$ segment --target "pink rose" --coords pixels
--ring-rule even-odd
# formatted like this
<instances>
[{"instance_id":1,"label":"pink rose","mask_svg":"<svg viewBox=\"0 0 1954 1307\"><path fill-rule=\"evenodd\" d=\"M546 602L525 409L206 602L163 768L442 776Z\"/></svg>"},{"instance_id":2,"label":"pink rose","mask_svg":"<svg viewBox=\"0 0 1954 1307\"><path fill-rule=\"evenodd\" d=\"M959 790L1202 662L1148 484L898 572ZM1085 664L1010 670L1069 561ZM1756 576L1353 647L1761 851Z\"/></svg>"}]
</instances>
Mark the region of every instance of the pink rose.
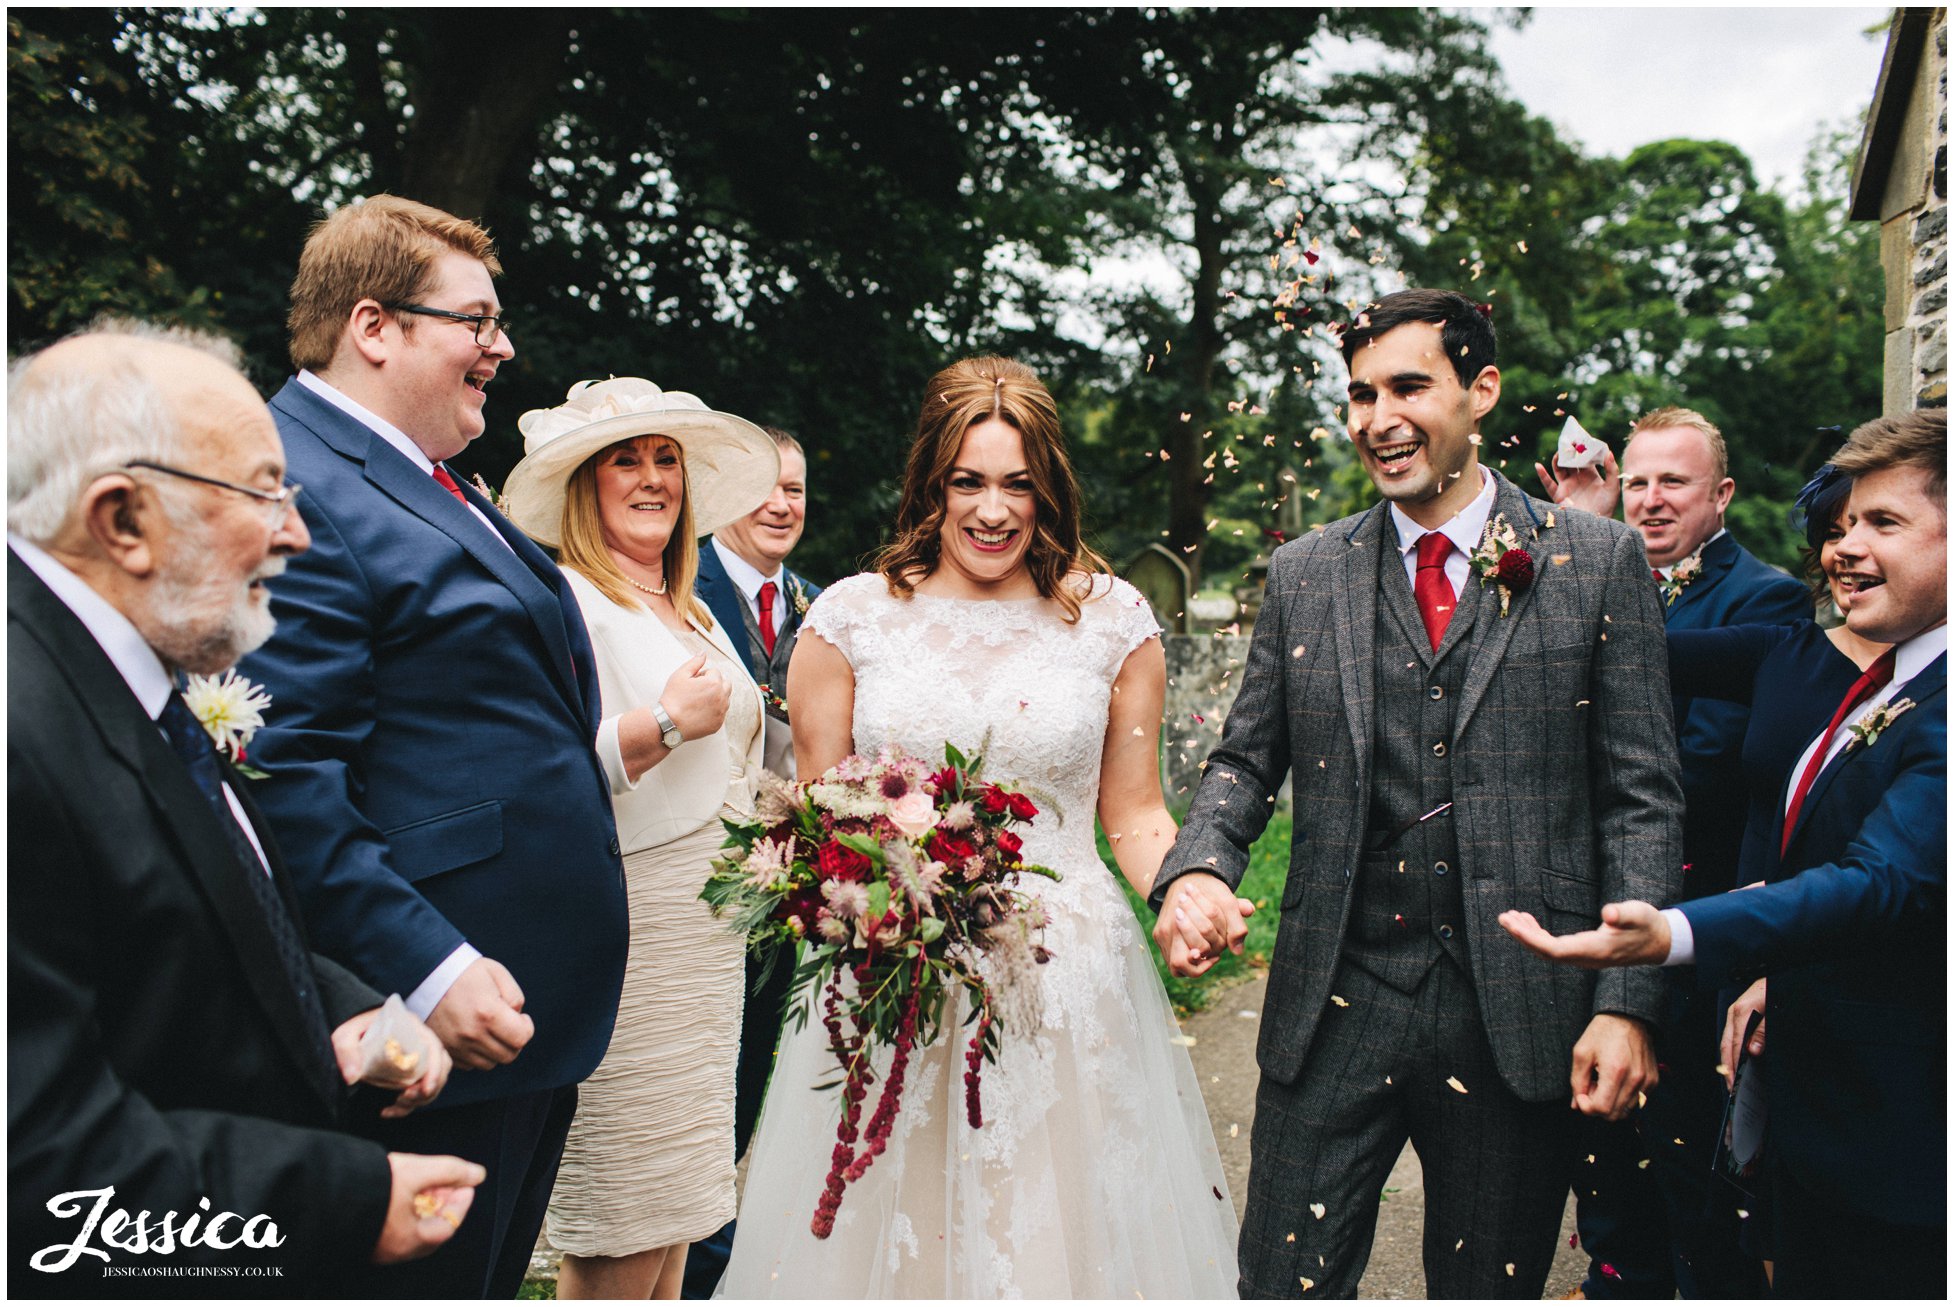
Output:
<instances>
[{"instance_id":1,"label":"pink rose","mask_svg":"<svg viewBox=\"0 0 1954 1307\"><path fill-rule=\"evenodd\" d=\"M918 790L912 790L888 804L888 818L905 837L913 839L934 828L937 821L937 814L932 797Z\"/></svg>"}]
</instances>

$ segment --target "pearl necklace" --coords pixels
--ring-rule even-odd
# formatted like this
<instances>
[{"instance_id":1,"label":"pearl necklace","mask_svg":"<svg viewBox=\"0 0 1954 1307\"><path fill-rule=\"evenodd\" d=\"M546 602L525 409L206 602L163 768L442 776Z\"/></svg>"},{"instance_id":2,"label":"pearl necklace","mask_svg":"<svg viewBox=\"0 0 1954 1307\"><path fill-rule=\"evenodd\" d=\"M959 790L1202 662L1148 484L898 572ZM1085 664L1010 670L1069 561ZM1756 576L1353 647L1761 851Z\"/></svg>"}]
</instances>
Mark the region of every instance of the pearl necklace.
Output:
<instances>
[{"instance_id":1,"label":"pearl necklace","mask_svg":"<svg viewBox=\"0 0 1954 1307\"><path fill-rule=\"evenodd\" d=\"M668 593L669 582L662 583L655 589L645 585L627 575L623 578L633 587L648 595L662 597Z\"/></svg>"}]
</instances>

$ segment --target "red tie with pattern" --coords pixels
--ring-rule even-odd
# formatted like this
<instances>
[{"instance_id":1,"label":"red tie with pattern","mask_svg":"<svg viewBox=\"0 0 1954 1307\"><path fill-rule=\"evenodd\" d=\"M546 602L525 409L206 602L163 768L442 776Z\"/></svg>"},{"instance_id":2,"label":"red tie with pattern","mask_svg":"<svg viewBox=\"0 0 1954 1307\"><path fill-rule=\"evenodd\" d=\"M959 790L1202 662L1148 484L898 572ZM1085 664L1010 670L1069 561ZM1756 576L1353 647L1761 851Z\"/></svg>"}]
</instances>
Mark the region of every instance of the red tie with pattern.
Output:
<instances>
[{"instance_id":1,"label":"red tie with pattern","mask_svg":"<svg viewBox=\"0 0 1954 1307\"><path fill-rule=\"evenodd\" d=\"M777 640L774 616L774 607L777 590L775 583L767 580L761 586L758 595L758 614L760 634L768 657L772 657Z\"/></svg>"},{"instance_id":2,"label":"red tie with pattern","mask_svg":"<svg viewBox=\"0 0 1954 1307\"><path fill-rule=\"evenodd\" d=\"M1421 536L1416 543L1417 565L1414 593L1433 651L1438 649L1456 604L1456 597L1443 567L1454 546L1448 537L1434 530Z\"/></svg>"},{"instance_id":3,"label":"red tie with pattern","mask_svg":"<svg viewBox=\"0 0 1954 1307\"><path fill-rule=\"evenodd\" d=\"M436 463L433 467L432 476L439 484L465 505L469 502L456 481L443 465Z\"/></svg>"},{"instance_id":4,"label":"red tie with pattern","mask_svg":"<svg viewBox=\"0 0 1954 1307\"><path fill-rule=\"evenodd\" d=\"M1780 852L1782 857L1788 845L1803 803L1818 774L1822 771L1832 738L1846 718L1892 680L1895 664L1894 651L1890 649L1870 665L1851 687L1830 720L1793 792L1785 814Z\"/></svg>"}]
</instances>

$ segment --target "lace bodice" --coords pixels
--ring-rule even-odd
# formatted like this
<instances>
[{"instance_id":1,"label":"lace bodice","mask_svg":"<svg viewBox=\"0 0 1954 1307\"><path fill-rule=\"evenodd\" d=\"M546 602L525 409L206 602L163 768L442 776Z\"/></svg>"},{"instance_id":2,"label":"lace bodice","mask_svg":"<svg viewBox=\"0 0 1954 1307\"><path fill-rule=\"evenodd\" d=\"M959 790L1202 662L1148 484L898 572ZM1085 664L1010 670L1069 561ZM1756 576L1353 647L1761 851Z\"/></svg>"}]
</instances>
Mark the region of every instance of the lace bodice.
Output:
<instances>
[{"instance_id":1,"label":"lace bodice","mask_svg":"<svg viewBox=\"0 0 1954 1307\"><path fill-rule=\"evenodd\" d=\"M1094 856L1093 826L1112 684L1129 653L1160 630L1145 599L1130 584L1116 578L1097 576L1076 623L1067 623L1058 604L1044 599L977 601L924 596L892 597L882 576L864 572L827 588L808 611L803 626L833 644L854 668L854 750L867 755L888 744L939 762L946 740L973 758L982 753L985 778L1024 789L1042 809L1026 841L1028 858L1053 865Z\"/></svg>"}]
</instances>

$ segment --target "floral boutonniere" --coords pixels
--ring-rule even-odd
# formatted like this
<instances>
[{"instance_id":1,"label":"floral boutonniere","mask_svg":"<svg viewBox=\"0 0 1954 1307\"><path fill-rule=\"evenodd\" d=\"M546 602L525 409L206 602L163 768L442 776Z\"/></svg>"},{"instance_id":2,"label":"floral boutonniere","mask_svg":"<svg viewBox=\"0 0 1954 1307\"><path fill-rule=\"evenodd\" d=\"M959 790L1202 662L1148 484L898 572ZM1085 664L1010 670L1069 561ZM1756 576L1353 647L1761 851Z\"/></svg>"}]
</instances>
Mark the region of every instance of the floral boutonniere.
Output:
<instances>
[{"instance_id":1,"label":"floral boutonniere","mask_svg":"<svg viewBox=\"0 0 1954 1307\"><path fill-rule=\"evenodd\" d=\"M1899 717L1914 706L1912 699L1902 699L1884 704L1860 721L1851 725L1849 729L1857 746L1870 748L1882 733Z\"/></svg>"},{"instance_id":2,"label":"floral boutonniere","mask_svg":"<svg viewBox=\"0 0 1954 1307\"><path fill-rule=\"evenodd\" d=\"M787 703L768 683L761 683L759 687L765 706L784 720L787 718Z\"/></svg>"},{"instance_id":3,"label":"floral boutonniere","mask_svg":"<svg viewBox=\"0 0 1954 1307\"><path fill-rule=\"evenodd\" d=\"M1493 584L1499 588L1500 616L1507 617L1512 598L1530 588L1536 574L1532 557L1520 544L1514 529L1501 513L1489 521L1479 546L1470 556L1471 565L1478 574L1482 585Z\"/></svg>"},{"instance_id":4,"label":"floral boutonniere","mask_svg":"<svg viewBox=\"0 0 1954 1307\"><path fill-rule=\"evenodd\" d=\"M1685 588L1700 576L1702 571L1701 549L1673 565L1668 577L1661 582L1661 591L1664 597L1665 606L1672 604Z\"/></svg>"},{"instance_id":5,"label":"floral boutonniere","mask_svg":"<svg viewBox=\"0 0 1954 1307\"><path fill-rule=\"evenodd\" d=\"M509 512L509 503L507 499L488 484L479 472L471 477L472 484L481 493L506 517Z\"/></svg>"},{"instance_id":6,"label":"floral boutonniere","mask_svg":"<svg viewBox=\"0 0 1954 1307\"><path fill-rule=\"evenodd\" d=\"M797 617L804 616L810 605L810 601L801 578L797 576L789 576L788 581L789 594L794 611Z\"/></svg>"},{"instance_id":7,"label":"floral boutonniere","mask_svg":"<svg viewBox=\"0 0 1954 1307\"><path fill-rule=\"evenodd\" d=\"M243 777L263 780L269 774L248 764L245 747L264 723L262 712L270 707L272 700L263 687L246 680L233 669L220 676L189 675L183 694L184 701L210 736L217 749Z\"/></svg>"}]
</instances>

